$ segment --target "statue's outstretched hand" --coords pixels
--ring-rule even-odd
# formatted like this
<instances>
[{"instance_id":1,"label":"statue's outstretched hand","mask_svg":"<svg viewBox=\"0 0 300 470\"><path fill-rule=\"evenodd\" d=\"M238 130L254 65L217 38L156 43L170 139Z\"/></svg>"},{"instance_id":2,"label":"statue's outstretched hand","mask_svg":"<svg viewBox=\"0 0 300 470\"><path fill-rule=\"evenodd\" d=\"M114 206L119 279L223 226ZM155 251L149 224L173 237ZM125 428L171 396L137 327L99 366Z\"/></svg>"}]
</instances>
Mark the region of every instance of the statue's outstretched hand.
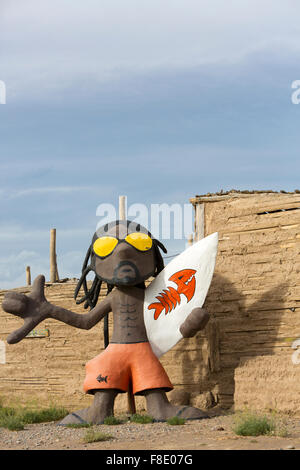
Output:
<instances>
[{"instance_id":1,"label":"statue's outstretched hand","mask_svg":"<svg viewBox=\"0 0 300 470\"><path fill-rule=\"evenodd\" d=\"M7 337L7 342L11 344L19 342L38 324L50 315L49 307L50 305L47 301L44 295L44 291L45 277L42 275L38 275L34 281L31 293L27 295L16 292L9 292L5 294L2 304L2 310L20 317L24 319L24 323L22 327L16 330Z\"/></svg>"},{"instance_id":2,"label":"statue's outstretched hand","mask_svg":"<svg viewBox=\"0 0 300 470\"><path fill-rule=\"evenodd\" d=\"M205 309L201 308L194 308L180 327L180 331L182 335L186 338L193 337L199 330L204 329L209 320L209 313Z\"/></svg>"}]
</instances>

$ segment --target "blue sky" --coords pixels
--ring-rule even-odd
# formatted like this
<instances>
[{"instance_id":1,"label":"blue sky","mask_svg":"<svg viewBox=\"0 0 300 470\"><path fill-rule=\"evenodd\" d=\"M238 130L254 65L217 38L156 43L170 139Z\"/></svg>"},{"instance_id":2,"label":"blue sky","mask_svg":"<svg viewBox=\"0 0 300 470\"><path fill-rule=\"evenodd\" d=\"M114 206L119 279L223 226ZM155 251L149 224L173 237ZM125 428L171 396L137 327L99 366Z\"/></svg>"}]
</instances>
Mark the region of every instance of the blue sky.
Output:
<instances>
[{"instance_id":1,"label":"blue sky","mask_svg":"<svg viewBox=\"0 0 300 470\"><path fill-rule=\"evenodd\" d=\"M0 289L25 285L25 266L30 265L33 277L41 272L49 277L49 230L54 226L57 230L58 269L61 277L79 275L84 256L99 219L96 215L96 207L102 203L118 204L118 195L127 194L129 204L174 203L185 204L196 194L232 189L254 189L293 190L299 187L299 139L300 105L291 104L292 82L300 78L300 59L299 2L270 0L209 0L126 0L47 1L43 0L0 0L0 78L7 86L6 104L0 107ZM165 241L171 255L184 248L185 241Z\"/></svg>"}]
</instances>

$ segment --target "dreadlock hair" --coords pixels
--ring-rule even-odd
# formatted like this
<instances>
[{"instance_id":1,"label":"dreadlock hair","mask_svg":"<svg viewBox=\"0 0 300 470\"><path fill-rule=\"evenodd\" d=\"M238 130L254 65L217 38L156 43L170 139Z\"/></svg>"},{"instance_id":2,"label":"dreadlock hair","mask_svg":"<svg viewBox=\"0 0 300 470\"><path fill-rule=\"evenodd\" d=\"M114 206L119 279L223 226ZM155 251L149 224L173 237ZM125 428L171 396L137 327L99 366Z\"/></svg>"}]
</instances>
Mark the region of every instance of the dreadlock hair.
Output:
<instances>
[{"instance_id":1,"label":"dreadlock hair","mask_svg":"<svg viewBox=\"0 0 300 470\"><path fill-rule=\"evenodd\" d=\"M74 292L74 299L76 300L76 304L80 304L84 302L84 309L88 308L93 309L97 304L103 280L97 275L92 265L93 249L93 242L99 235L103 235L103 233L107 232L110 227L122 224L127 224L127 228L130 225L134 227L135 231L141 231L148 234L152 239L154 251L154 256L156 264L155 268L154 277L155 277L164 269L164 262L161 254L160 249L165 253L167 253L165 246L160 241L153 238L150 232L139 224L129 221L121 221L117 220L99 228L95 234L92 242L87 251L82 268L82 273ZM87 286L87 276L92 270L96 274L89 290ZM114 286L115 285L107 283L107 295L111 292ZM78 294L82 286L84 290L84 296L77 300ZM145 285L143 282L135 287L145 288Z\"/></svg>"}]
</instances>

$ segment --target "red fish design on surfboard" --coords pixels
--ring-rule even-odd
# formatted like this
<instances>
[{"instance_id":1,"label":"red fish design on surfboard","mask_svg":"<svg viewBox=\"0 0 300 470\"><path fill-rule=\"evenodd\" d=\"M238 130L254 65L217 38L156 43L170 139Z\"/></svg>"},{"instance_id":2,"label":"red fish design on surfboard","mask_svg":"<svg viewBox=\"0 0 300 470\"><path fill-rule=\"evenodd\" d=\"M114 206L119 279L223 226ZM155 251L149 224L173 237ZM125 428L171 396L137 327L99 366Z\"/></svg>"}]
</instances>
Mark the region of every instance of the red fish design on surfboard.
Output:
<instances>
[{"instance_id":1,"label":"red fish design on surfboard","mask_svg":"<svg viewBox=\"0 0 300 470\"><path fill-rule=\"evenodd\" d=\"M179 328L194 308L202 308L212 279L217 254L218 240L218 234L214 233L196 242L171 260L157 276L152 281L145 290L144 299L144 320L148 339L155 356L160 357L168 351L183 338Z\"/></svg>"},{"instance_id":2,"label":"red fish design on surfboard","mask_svg":"<svg viewBox=\"0 0 300 470\"><path fill-rule=\"evenodd\" d=\"M177 291L173 286L169 286L161 292L159 294L156 298L159 301L151 303L148 307L148 310L155 309L154 315L154 319L157 320L164 309L166 315L174 309L181 303L181 293L185 296L188 303L193 297L195 292L196 284L195 275L197 271L193 269L183 269L173 274L168 280L174 282L177 286Z\"/></svg>"}]
</instances>

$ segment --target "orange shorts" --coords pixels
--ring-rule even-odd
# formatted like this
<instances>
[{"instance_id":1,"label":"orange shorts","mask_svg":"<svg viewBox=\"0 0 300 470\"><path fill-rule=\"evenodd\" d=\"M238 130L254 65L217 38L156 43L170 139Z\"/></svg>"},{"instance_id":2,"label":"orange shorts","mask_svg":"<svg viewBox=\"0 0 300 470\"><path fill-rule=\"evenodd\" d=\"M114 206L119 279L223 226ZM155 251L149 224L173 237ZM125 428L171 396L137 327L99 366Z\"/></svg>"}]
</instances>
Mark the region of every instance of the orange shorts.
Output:
<instances>
[{"instance_id":1,"label":"orange shorts","mask_svg":"<svg viewBox=\"0 0 300 470\"><path fill-rule=\"evenodd\" d=\"M164 369L158 359L153 352L149 342L142 342L140 343L124 344L110 343L104 351L86 364L86 376L83 387L86 393L93 393L93 391L103 389L117 389L122 392L128 391L130 380L132 384L133 395L148 389L162 388L167 391L174 389Z\"/></svg>"}]
</instances>

